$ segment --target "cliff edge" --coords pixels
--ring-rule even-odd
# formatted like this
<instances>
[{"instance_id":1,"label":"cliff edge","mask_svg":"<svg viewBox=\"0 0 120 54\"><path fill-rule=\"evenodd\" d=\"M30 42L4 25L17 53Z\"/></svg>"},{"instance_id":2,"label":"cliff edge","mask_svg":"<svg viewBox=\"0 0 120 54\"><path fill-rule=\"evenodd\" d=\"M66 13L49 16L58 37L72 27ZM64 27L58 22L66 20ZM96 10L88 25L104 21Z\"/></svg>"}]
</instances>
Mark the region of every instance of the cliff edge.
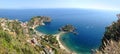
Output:
<instances>
[{"instance_id":1,"label":"cliff edge","mask_svg":"<svg viewBox=\"0 0 120 54\"><path fill-rule=\"evenodd\" d=\"M111 25L107 27L106 26L106 30L104 36L102 40L102 43L98 50L97 50L92 54L120 54L120 21L119 17L120 19L120 14L117 14L118 19L117 22L113 22L112 25Z\"/></svg>"}]
</instances>

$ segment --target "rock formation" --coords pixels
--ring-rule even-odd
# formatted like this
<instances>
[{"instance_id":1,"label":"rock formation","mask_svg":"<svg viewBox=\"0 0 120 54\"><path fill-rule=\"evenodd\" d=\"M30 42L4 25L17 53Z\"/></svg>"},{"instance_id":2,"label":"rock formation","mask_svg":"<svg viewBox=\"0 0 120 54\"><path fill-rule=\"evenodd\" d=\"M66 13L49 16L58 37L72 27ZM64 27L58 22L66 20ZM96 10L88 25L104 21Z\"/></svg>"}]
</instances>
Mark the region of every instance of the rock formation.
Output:
<instances>
[{"instance_id":1,"label":"rock formation","mask_svg":"<svg viewBox=\"0 0 120 54\"><path fill-rule=\"evenodd\" d=\"M112 25L111 24L108 28L107 26L106 29L103 39L102 38L102 43L99 49L95 51L96 52L92 54L120 54L120 14L118 14L117 17L119 18L117 22L113 22Z\"/></svg>"},{"instance_id":2,"label":"rock formation","mask_svg":"<svg viewBox=\"0 0 120 54\"><path fill-rule=\"evenodd\" d=\"M72 25L68 24L64 26L63 25L60 29L59 27L59 31L67 32L71 32L76 35L78 34L75 30L77 29Z\"/></svg>"}]
</instances>

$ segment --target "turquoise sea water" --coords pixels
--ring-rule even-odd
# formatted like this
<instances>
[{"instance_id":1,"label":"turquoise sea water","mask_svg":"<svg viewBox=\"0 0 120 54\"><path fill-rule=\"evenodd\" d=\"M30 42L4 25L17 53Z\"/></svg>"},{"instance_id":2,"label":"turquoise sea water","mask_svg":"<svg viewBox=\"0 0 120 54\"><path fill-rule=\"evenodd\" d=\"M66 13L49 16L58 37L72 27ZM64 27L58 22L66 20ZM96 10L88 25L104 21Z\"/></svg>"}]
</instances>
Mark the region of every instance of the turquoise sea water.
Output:
<instances>
[{"instance_id":1,"label":"turquoise sea water","mask_svg":"<svg viewBox=\"0 0 120 54\"><path fill-rule=\"evenodd\" d=\"M29 19L33 16L48 16L52 18L52 21L50 23L46 23L46 26L42 26L35 28L39 31L47 34L53 34L58 33L58 29L62 26L67 24L71 24L75 26L77 29L76 31L80 34L76 35L74 35L71 33L64 34L61 38L61 40L69 49L78 53L78 54L82 53L80 54L90 54L91 50L92 49L96 49L100 45L101 41L102 38L105 30L105 27L111 24L112 22L117 20L116 14L120 12L113 11L97 10L81 9L26 9L24 10L0 10L0 17L6 17L12 19L16 19L16 18L22 21L26 21L31 20Z\"/></svg>"}]
</instances>

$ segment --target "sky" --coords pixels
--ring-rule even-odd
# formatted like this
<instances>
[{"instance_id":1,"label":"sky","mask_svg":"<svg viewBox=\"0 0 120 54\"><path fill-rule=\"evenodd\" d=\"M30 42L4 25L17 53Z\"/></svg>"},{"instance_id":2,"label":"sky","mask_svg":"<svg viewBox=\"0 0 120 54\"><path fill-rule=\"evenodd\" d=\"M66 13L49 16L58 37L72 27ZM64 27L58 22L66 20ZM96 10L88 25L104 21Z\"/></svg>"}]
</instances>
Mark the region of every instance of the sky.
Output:
<instances>
[{"instance_id":1,"label":"sky","mask_svg":"<svg viewBox=\"0 0 120 54\"><path fill-rule=\"evenodd\" d=\"M33 9L48 8L84 8L95 9L99 9L114 10L119 10L120 8L120 0L0 0L0 9Z\"/></svg>"}]
</instances>

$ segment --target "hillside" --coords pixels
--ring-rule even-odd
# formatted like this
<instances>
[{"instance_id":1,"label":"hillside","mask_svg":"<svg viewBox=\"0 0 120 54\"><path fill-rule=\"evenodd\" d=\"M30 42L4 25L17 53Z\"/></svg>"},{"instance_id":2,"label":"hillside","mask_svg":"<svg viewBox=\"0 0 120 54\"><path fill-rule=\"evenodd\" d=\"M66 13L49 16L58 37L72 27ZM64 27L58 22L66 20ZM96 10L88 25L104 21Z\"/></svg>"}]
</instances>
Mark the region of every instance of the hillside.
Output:
<instances>
[{"instance_id":1,"label":"hillside","mask_svg":"<svg viewBox=\"0 0 120 54\"><path fill-rule=\"evenodd\" d=\"M36 16L37 17L33 17L30 21L26 22L22 22L18 20L12 20L5 18L0 18L0 54L54 54L52 53L57 54L64 54L68 53L64 51L65 50L60 49L58 42L56 39L56 36L51 35L47 34L43 34L39 32L37 32L34 28L38 26L43 25L42 23L49 22L52 20L48 17Z\"/></svg>"},{"instance_id":2,"label":"hillside","mask_svg":"<svg viewBox=\"0 0 120 54\"><path fill-rule=\"evenodd\" d=\"M95 53L93 54L120 54L120 18L119 20L120 14L116 15L118 16L118 21L117 22L113 22L112 25L111 25L107 27L106 26L106 30L104 36L102 40L102 43L99 49L95 51Z\"/></svg>"}]
</instances>

